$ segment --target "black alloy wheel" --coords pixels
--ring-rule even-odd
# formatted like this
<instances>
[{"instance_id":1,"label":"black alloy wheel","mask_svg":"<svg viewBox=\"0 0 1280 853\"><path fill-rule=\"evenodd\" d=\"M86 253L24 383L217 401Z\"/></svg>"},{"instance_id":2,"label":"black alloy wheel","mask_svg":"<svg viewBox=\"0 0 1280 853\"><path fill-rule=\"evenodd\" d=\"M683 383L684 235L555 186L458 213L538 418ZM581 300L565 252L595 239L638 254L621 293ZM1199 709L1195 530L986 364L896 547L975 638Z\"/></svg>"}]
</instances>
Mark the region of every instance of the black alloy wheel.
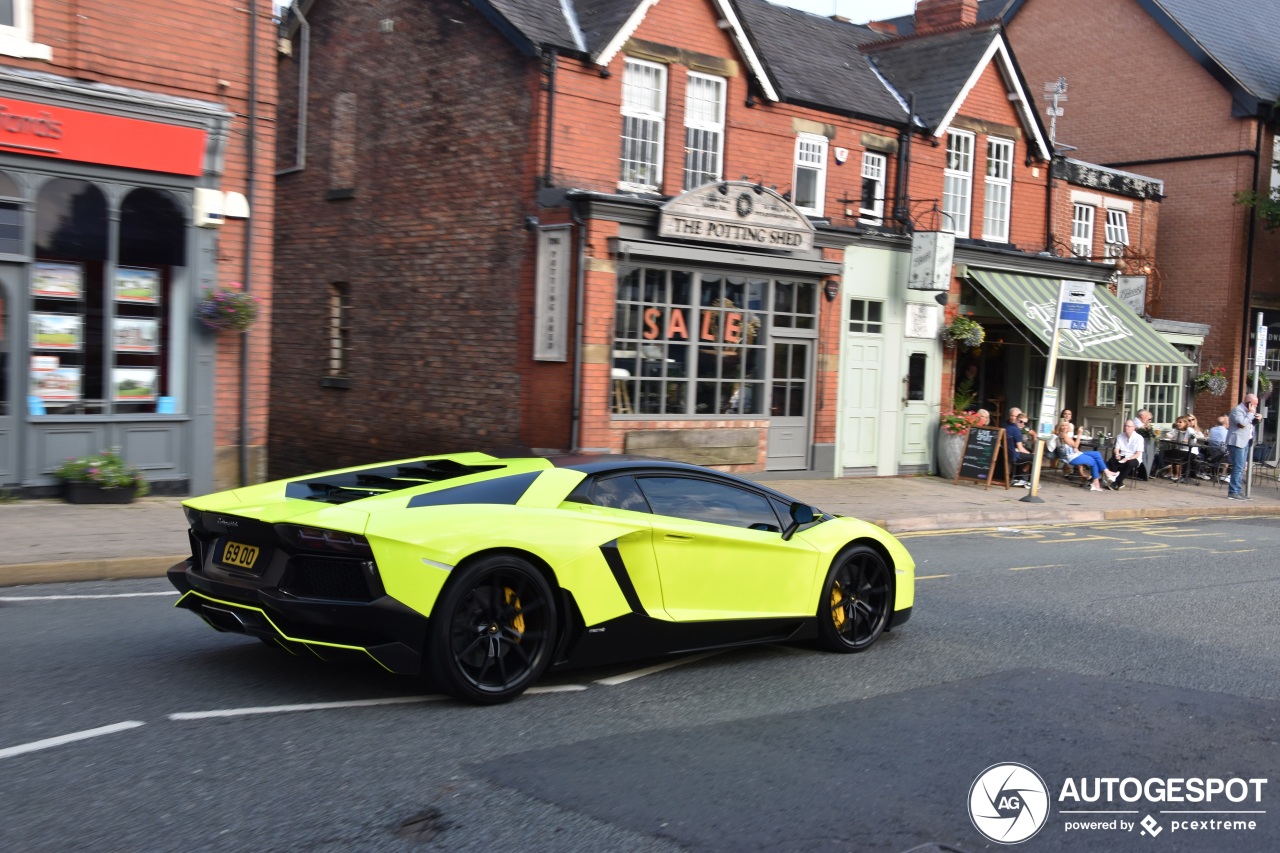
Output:
<instances>
[{"instance_id":1,"label":"black alloy wheel","mask_svg":"<svg viewBox=\"0 0 1280 853\"><path fill-rule=\"evenodd\" d=\"M893 583L890 569L881 555L867 545L857 545L845 549L835 559L825 581L817 615L820 641L827 650L846 653L862 651L870 647L884 631L892 614L893 600Z\"/></svg>"},{"instance_id":2,"label":"black alloy wheel","mask_svg":"<svg viewBox=\"0 0 1280 853\"><path fill-rule=\"evenodd\" d=\"M555 632L556 614L552 590L543 575L529 562L517 556L497 555L467 565L445 590L432 613L427 661L429 673L439 687L459 699L477 704L497 704L517 697L540 677L550 660Z\"/></svg>"}]
</instances>

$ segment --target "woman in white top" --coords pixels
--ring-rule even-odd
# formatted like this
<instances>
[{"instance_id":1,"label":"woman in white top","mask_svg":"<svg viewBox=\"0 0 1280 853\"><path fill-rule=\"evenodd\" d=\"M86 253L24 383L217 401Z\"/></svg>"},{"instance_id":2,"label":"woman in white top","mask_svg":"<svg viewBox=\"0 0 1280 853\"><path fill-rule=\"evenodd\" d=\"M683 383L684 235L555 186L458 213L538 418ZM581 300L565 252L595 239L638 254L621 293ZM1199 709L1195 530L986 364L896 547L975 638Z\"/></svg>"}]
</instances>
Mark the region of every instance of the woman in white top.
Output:
<instances>
[{"instance_id":1,"label":"woman in white top","mask_svg":"<svg viewBox=\"0 0 1280 853\"><path fill-rule=\"evenodd\" d=\"M1073 436L1073 429L1070 422L1063 420L1057 427L1058 448L1057 453L1068 465L1079 465L1089 467L1091 474L1090 491L1103 491L1100 482L1101 472L1105 469L1106 464L1101 455L1095 450L1083 451L1079 450L1079 440Z\"/></svg>"}]
</instances>

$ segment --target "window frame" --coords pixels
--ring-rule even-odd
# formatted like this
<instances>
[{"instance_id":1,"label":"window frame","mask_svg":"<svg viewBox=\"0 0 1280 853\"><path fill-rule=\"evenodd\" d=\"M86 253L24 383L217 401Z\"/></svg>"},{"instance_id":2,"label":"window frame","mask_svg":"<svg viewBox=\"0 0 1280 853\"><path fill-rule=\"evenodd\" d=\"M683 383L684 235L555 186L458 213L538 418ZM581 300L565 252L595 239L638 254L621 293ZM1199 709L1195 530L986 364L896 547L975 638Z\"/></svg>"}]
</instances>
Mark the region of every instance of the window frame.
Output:
<instances>
[{"instance_id":1,"label":"window frame","mask_svg":"<svg viewBox=\"0 0 1280 853\"><path fill-rule=\"evenodd\" d=\"M667 66L626 56L624 67L620 109L622 120L618 189L642 192L656 192L661 188L663 178L666 123L666 106L668 89ZM628 91L635 91L638 83L630 80L633 74L653 74L658 84L648 90L656 91L657 111L628 100ZM628 135L628 121L653 123L651 138L642 139ZM655 157L651 162L627 157L628 153L635 153L641 146L653 146ZM627 180L628 168L633 177L641 168L653 176L653 182Z\"/></svg>"},{"instance_id":2,"label":"window frame","mask_svg":"<svg viewBox=\"0 0 1280 853\"><path fill-rule=\"evenodd\" d=\"M52 51L50 45L38 44L33 41L34 17L32 0L13 0L13 25L0 24L0 55L21 58L38 59L47 61L52 59Z\"/></svg>"},{"instance_id":3,"label":"window frame","mask_svg":"<svg viewBox=\"0 0 1280 853\"><path fill-rule=\"evenodd\" d=\"M853 297L848 300L849 314L846 330L849 334L883 335L884 317L884 301ZM859 309L855 317L855 307ZM878 314L874 319L872 313ZM872 311L873 306L878 310Z\"/></svg>"},{"instance_id":4,"label":"window frame","mask_svg":"<svg viewBox=\"0 0 1280 853\"><path fill-rule=\"evenodd\" d=\"M348 365L348 358L350 351L350 288L343 282L334 282L329 284L327 324L328 356L325 376L330 379L344 379L349 376Z\"/></svg>"},{"instance_id":5,"label":"window frame","mask_svg":"<svg viewBox=\"0 0 1280 853\"><path fill-rule=\"evenodd\" d=\"M859 202L859 221L872 224L883 224L888 157L884 153L864 151L862 161L862 191ZM862 204L866 200L868 180L875 186L873 207L867 208Z\"/></svg>"},{"instance_id":6,"label":"window frame","mask_svg":"<svg viewBox=\"0 0 1280 853\"><path fill-rule=\"evenodd\" d=\"M1002 243L1009 243L1012 200L1012 186L1015 151L1015 144L1014 140L997 137L987 137L987 162L984 189L984 206L983 239ZM1004 149L1005 158L996 158L993 154L998 149ZM992 209L998 205L1003 207L1003 216ZM1005 175L993 174L993 167L998 171L1003 170ZM999 230L992 230L993 223L997 225Z\"/></svg>"},{"instance_id":7,"label":"window frame","mask_svg":"<svg viewBox=\"0 0 1280 853\"><path fill-rule=\"evenodd\" d=\"M1104 240L1107 250L1107 257L1122 257L1124 250L1130 243L1128 227L1128 212L1118 208L1106 208L1107 215L1104 234Z\"/></svg>"},{"instance_id":8,"label":"window frame","mask_svg":"<svg viewBox=\"0 0 1280 853\"><path fill-rule=\"evenodd\" d=\"M964 238L970 237L972 208L974 153L976 145L976 135L968 131L949 130L947 137L943 175L944 179L942 198L942 221L940 230L950 232ZM967 168L953 167L953 157L967 157ZM954 150L960 142L967 142L967 151Z\"/></svg>"},{"instance_id":9,"label":"window frame","mask_svg":"<svg viewBox=\"0 0 1280 853\"><path fill-rule=\"evenodd\" d=\"M798 210L812 216L823 216L825 208L825 187L827 175L827 163L829 147L829 139L822 135L802 132L797 134L793 159L793 203ZM802 169L813 172L815 176L815 183L813 205L802 204L799 197L800 173ZM816 149L815 154L811 159L801 160L807 145Z\"/></svg>"},{"instance_id":10,"label":"window frame","mask_svg":"<svg viewBox=\"0 0 1280 853\"><path fill-rule=\"evenodd\" d=\"M725 115L728 85L728 78L691 71L687 76L684 118L685 136L685 152L683 172L683 189L688 190L722 179L725 141ZM712 86L719 96L713 102L715 116L709 119L703 117L705 112L695 108L698 103L708 102L705 98L695 99L695 90L707 91ZM691 168L691 161L699 157L714 157L714 170ZM693 146L694 136L709 135L715 140L714 151L706 146L700 148Z\"/></svg>"},{"instance_id":11,"label":"window frame","mask_svg":"<svg viewBox=\"0 0 1280 853\"><path fill-rule=\"evenodd\" d=\"M1087 258L1092 257L1094 231L1096 220L1096 211L1093 205L1075 202L1073 208L1071 244L1073 253L1076 257ZM1084 217L1080 216L1083 212L1088 214Z\"/></svg>"}]
</instances>

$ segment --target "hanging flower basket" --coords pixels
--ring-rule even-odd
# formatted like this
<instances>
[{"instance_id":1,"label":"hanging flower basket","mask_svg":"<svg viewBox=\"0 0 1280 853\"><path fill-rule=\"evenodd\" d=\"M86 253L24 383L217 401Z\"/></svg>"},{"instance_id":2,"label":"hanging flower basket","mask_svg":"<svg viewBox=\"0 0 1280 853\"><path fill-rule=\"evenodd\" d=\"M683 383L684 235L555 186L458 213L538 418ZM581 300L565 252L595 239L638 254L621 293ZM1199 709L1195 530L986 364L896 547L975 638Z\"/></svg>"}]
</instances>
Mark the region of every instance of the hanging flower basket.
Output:
<instances>
[{"instance_id":1,"label":"hanging flower basket","mask_svg":"<svg viewBox=\"0 0 1280 853\"><path fill-rule=\"evenodd\" d=\"M950 348L961 346L972 348L979 347L985 339L985 331L979 322L964 316L957 316L953 321L942 329L941 337L945 345Z\"/></svg>"},{"instance_id":2,"label":"hanging flower basket","mask_svg":"<svg viewBox=\"0 0 1280 853\"><path fill-rule=\"evenodd\" d=\"M1194 378L1194 388L1196 393L1208 393L1214 396L1222 396L1226 393L1228 386L1228 380L1225 368L1218 366L1201 373Z\"/></svg>"},{"instance_id":3,"label":"hanging flower basket","mask_svg":"<svg viewBox=\"0 0 1280 853\"><path fill-rule=\"evenodd\" d=\"M196 310L196 316L200 323L210 330L217 332L228 331L245 332L257 318L260 298L244 291L240 284L234 282L222 287L204 290L204 295Z\"/></svg>"},{"instance_id":4,"label":"hanging flower basket","mask_svg":"<svg viewBox=\"0 0 1280 853\"><path fill-rule=\"evenodd\" d=\"M1258 394L1263 397L1269 395L1272 389L1272 382L1265 372L1258 373ZM1254 371L1250 371L1246 376L1245 383L1245 391L1248 392L1252 391L1254 379Z\"/></svg>"}]
</instances>

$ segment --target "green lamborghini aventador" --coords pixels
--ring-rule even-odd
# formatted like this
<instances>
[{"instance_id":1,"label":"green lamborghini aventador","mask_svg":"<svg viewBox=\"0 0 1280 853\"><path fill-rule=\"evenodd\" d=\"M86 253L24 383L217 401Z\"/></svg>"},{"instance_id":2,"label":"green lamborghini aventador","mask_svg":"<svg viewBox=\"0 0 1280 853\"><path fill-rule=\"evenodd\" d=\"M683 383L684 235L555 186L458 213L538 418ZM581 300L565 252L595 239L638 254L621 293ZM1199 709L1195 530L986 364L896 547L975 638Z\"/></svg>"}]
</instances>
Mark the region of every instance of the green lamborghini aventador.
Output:
<instances>
[{"instance_id":1,"label":"green lamborghini aventador","mask_svg":"<svg viewBox=\"0 0 1280 853\"><path fill-rule=\"evenodd\" d=\"M177 606L194 611L215 629L257 636L269 644L324 656L365 655L392 672L423 675L459 699L486 705L513 699L551 667L563 668L753 643L813 639L834 652L861 652L912 614L915 563L896 537L867 522L830 515L746 479L684 463L620 456L501 458L473 453L427 457L335 471L229 491L185 501L193 555L167 573L181 594Z\"/></svg>"}]
</instances>

